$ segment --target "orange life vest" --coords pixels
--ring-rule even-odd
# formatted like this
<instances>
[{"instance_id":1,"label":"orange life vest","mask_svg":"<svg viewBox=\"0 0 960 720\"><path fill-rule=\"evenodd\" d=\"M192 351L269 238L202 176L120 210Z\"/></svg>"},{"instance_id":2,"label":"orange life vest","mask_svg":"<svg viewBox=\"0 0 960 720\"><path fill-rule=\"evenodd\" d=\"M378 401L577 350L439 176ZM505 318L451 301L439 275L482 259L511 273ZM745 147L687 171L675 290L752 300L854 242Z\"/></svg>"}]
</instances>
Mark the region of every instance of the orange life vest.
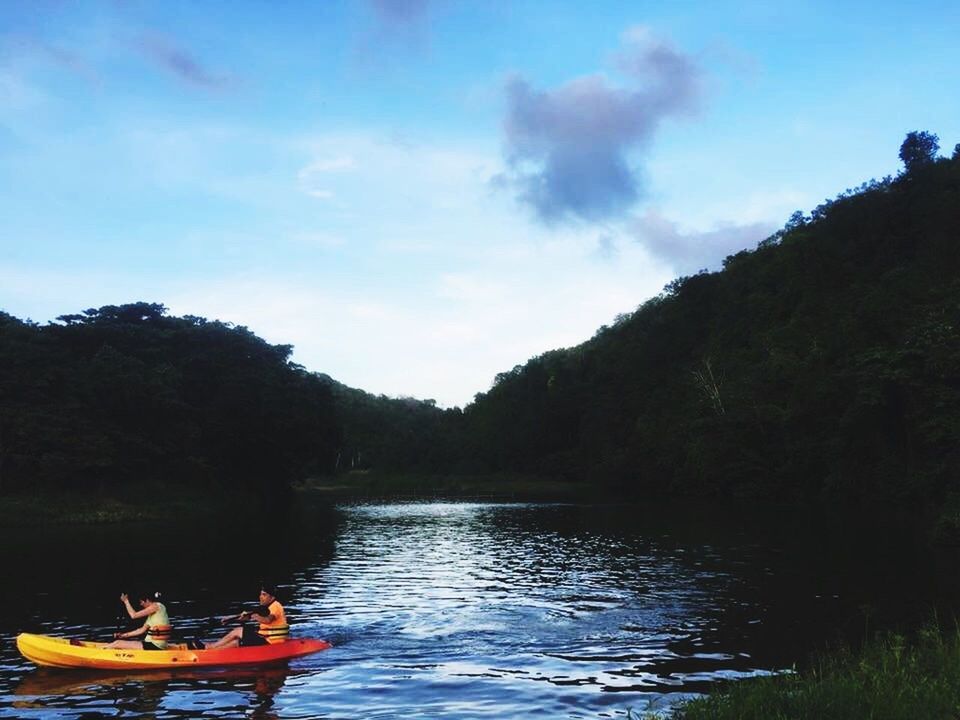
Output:
<instances>
[{"instance_id":1,"label":"orange life vest","mask_svg":"<svg viewBox=\"0 0 960 720\"><path fill-rule=\"evenodd\" d=\"M289 626L285 617L285 613L282 606L278 601L274 600L267 608L268 614L273 616L273 621L267 622L260 622L259 627L258 634L266 639L268 643L275 644L285 641L289 635Z\"/></svg>"}]
</instances>

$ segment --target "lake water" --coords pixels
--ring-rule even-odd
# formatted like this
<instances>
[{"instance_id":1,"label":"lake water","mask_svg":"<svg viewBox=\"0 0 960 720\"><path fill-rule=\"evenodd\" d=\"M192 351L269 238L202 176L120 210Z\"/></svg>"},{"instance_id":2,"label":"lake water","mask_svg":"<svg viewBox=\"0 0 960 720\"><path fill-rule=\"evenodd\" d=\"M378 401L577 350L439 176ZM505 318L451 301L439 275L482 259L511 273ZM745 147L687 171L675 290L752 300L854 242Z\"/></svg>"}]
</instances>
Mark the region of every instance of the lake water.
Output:
<instances>
[{"instance_id":1,"label":"lake water","mask_svg":"<svg viewBox=\"0 0 960 720\"><path fill-rule=\"evenodd\" d=\"M955 551L937 551L893 533L782 512L747 515L713 508L544 504L412 503L332 505L307 504L256 526L239 522L196 527L123 526L34 529L2 534L6 583L0 598L0 717L129 718L245 717L260 718L605 718L668 708L679 699L711 690L718 682L789 668L829 642L855 640L873 628L903 626L952 613L960 599ZM277 582L296 635L327 638L334 649L278 667L225 672L95 674L35 668L19 656L12 641L20 631L106 638L115 630L121 590L161 588L177 627L186 634L211 638L222 632L211 619L255 604L261 578Z\"/></svg>"}]
</instances>

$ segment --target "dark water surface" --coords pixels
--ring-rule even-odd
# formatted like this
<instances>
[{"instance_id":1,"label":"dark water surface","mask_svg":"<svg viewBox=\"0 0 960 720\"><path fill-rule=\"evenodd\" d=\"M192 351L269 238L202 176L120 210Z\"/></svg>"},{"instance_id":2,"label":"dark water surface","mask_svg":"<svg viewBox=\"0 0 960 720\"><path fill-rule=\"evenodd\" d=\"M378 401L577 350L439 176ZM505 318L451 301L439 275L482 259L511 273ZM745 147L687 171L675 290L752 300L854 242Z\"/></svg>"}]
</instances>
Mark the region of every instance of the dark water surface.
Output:
<instances>
[{"instance_id":1,"label":"dark water surface","mask_svg":"<svg viewBox=\"0 0 960 720\"><path fill-rule=\"evenodd\" d=\"M783 513L750 518L716 508L456 503L304 506L261 527L243 525L40 528L0 533L6 581L0 597L0 717L145 718L223 717L280 718L604 718L667 708L681 698L710 690L717 682L788 668L839 637L855 641L868 628L903 625L951 614L960 604L955 552L936 551L892 533ZM281 666L257 670L118 674L36 669L18 655L13 640L20 630L105 639L116 627L119 591L145 587L162 589L178 629L210 638L221 632L210 619L255 604L260 578L278 582L296 635L327 638L334 649Z\"/></svg>"}]
</instances>

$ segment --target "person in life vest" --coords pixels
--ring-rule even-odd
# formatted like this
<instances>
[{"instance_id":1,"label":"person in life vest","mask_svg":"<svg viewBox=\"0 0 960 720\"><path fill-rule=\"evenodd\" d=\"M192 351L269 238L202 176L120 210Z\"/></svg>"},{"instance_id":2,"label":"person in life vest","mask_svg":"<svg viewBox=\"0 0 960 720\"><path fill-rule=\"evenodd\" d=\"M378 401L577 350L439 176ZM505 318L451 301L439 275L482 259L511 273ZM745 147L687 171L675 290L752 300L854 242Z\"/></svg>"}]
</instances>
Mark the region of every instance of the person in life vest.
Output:
<instances>
[{"instance_id":1,"label":"person in life vest","mask_svg":"<svg viewBox=\"0 0 960 720\"><path fill-rule=\"evenodd\" d=\"M113 642L101 647L106 648L125 648L151 650L161 650L167 648L172 629L165 605L160 602L160 592L154 593L142 593L139 598L140 610L134 610L127 594L121 594L120 599L131 619L145 618L144 624L139 628L126 632L115 633ZM143 640L132 640L127 638L134 638L143 636Z\"/></svg>"},{"instance_id":2,"label":"person in life vest","mask_svg":"<svg viewBox=\"0 0 960 720\"><path fill-rule=\"evenodd\" d=\"M259 595L259 607L254 611L244 611L239 614L222 618L221 624L238 620L244 622L248 620L256 622L256 626L245 624L233 629L222 638L214 643L206 645L206 649L214 649L230 647L244 647L279 643L285 641L289 635L289 628L283 607L276 598L276 589L272 586L267 585L261 588Z\"/></svg>"}]
</instances>

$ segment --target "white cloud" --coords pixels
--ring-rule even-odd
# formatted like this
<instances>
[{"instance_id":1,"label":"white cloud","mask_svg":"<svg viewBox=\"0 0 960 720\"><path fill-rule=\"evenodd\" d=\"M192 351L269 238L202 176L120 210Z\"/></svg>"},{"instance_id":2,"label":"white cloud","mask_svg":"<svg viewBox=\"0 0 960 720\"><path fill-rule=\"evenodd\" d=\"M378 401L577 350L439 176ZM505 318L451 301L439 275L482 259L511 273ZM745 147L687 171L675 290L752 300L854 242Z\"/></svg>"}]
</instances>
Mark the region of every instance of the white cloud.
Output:
<instances>
[{"instance_id":1,"label":"white cloud","mask_svg":"<svg viewBox=\"0 0 960 720\"><path fill-rule=\"evenodd\" d=\"M351 156L340 156L338 157L315 159L299 171L298 178L302 181L310 180L313 175L325 173L338 172L355 169L356 164L354 160Z\"/></svg>"},{"instance_id":2,"label":"white cloud","mask_svg":"<svg viewBox=\"0 0 960 720\"><path fill-rule=\"evenodd\" d=\"M702 90L702 72L693 58L654 36L647 28L635 27L624 34L624 50L615 58L619 71L630 81L624 86L616 85L600 74L577 77L556 88L540 91L520 75L511 79L506 86L507 112L503 124L508 170L494 177L497 186L512 188L521 202L531 207L539 219L549 224L572 219L598 221L623 218L644 194L636 168L636 150L648 147L665 119L692 115L700 105Z\"/></svg>"},{"instance_id":3,"label":"white cloud","mask_svg":"<svg viewBox=\"0 0 960 720\"><path fill-rule=\"evenodd\" d=\"M294 344L294 359L312 370L325 372L348 385L387 395L433 398L445 406L465 405L475 393L488 389L495 375L547 350L573 345L588 339L600 325L610 322L618 313L629 311L658 290L670 277L666 269L653 263L635 244L624 251L626 262L602 263L590 261L591 241L584 241L577 263L570 262L572 244L536 249L536 263L512 265L493 261L493 265L425 276L417 288L392 289L375 281L329 288L303 280L294 282L288 277L244 276L203 283L175 295L169 304L174 312L197 314L243 324L272 342Z\"/></svg>"},{"instance_id":4,"label":"white cloud","mask_svg":"<svg viewBox=\"0 0 960 720\"><path fill-rule=\"evenodd\" d=\"M549 231L518 214L511 200L489 192L485 180L498 163L498 148L447 143L397 146L373 134L321 135L295 141L265 138L259 145L264 170L251 163L249 192L283 210L262 227L238 228L234 224L171 228L167 246L191 248L190 271L179 266L143 268L139 276L121 265L103 267L94 279L79 272L63 291L47 276L23 279L24 306L54 308L48 317L97 305L146 300L165 303L175 315L192 314L242 324L271 342L295 345L294 359L311 370L328 373L342 382L375 393L433 398L443 405L463 405L489 387L495 375L547 350L582 342L619 313L633 309L670 279L669 270L635 243L619 243L617 258L597 259L597 230L566 228ZM222 160L251 139L244 132L210 132L215 146L192 162L191 187L214 193L228 175ZM311 203L295 188L298 168L344 168L314 172L337 202ZM158 154L193 145L185 128L164 134L168 142ZM172 182L190 170L171 163L160 177Z\"/></svg>"},{"instance_id":5,"label":"white cloud","mask_svg":"<svg viewBox=\"0 0 960 720\"><path fill-rule=\"evenodd\" d=\"M311 190L307 190L305 193L314 198L322 200L331 200L334 198L334 194L331 190L313 189Z\"/></svg>"},{"instance_id":6,"label":"white cloud","mask_svg":"<svg viewBox=\"0 0 960 720\"><path fill-rule=\"evenodd\" d=\"M493 298L500 297L506 294L506 289L501 283L485 278L479 278L466 273L448 273L440 277L437 293L440 297L458 301L481 301L486 302Z\"/></svg>"},{"instance_id":7,"label":"white cloud","mask_svg":"<svg viewBox=\"0 0 960 720\"><path fill-rule=\"evenodd\" d=\"M297 180L300 190L311 197L322 200L332 200L335 196L335 192L326 187L329 183L331 174L355 171L357 167L354 157L347 155L314 158L297 172Z\"/></svg>"},{"instance_id":8,"label":"white cloud","mask_svg":"<svg viewBox=\"0 0 960 720\"><path fill-rule=\"evenodd\" d=\"M703 268L718 270L724 257L746 249L753 249L759 241L769 236L775 228L771 223L756 222L747 224L739 224L728 222L717 223L712 229L705 231L688 230L653 210L649 210L643 215L636 218L629 224L629 231L651 254L669 264L679 274L691 273Z\"/></svg>"}]
</instances>

